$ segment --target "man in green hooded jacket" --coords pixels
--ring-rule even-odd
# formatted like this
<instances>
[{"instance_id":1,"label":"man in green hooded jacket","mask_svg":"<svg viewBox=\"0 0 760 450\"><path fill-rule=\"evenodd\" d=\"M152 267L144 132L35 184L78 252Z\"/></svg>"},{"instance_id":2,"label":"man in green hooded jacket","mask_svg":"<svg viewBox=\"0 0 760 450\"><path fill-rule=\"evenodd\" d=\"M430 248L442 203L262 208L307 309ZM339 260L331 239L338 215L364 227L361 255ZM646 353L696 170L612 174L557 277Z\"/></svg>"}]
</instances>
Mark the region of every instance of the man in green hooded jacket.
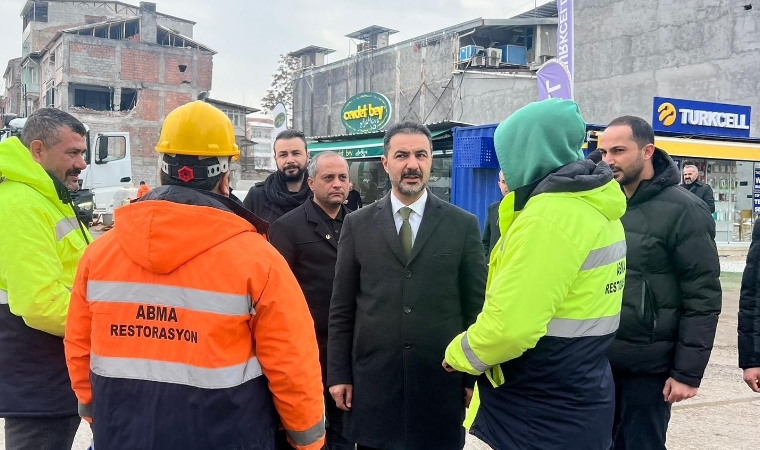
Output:
<instances>
[{"instance_id":1,"label":"man in green hooded jacket","mask_svg":"<svg viewBox=\"0 0 760 450\"><path fill-rule=\"evenodd\" d=\"M627 203L608 165L584 160L581 150L586 126L574 101L550 99L521 108L497 127L494 140L497 156L507 184L511 190L499 207L499 226L502 236L492 252L484 308L474 325L453 340L445 352L444 368L480 375L478 383L480 405L470 431L492 447L514 450L606 450L610 447L614 407L614 386L607 353L619 323L625 270L626 238L620 221Z\"/></svg>"}]
</instances>

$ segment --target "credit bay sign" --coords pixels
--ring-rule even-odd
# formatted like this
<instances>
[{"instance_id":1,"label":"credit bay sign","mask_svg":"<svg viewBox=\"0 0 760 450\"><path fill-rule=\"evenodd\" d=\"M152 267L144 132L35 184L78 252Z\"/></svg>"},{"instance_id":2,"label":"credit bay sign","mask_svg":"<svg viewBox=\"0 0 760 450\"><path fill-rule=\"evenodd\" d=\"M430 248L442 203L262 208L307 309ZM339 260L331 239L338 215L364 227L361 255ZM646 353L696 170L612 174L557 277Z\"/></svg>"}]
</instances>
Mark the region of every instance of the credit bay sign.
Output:
<instances>
[{"instance_id":1,"label":"credit bay sign","mask_svg":"<svg viewBox=\"0 0 760 450\"><path fill-rule=\"evenodd\" d=\"M375 132L383 129L390 119L391 113L391 106L389 101L384 95L373 92L364 92L351 97L344 105L341 112L341 120L348 133L355 134Z\"/></svg>"}]
</instances>

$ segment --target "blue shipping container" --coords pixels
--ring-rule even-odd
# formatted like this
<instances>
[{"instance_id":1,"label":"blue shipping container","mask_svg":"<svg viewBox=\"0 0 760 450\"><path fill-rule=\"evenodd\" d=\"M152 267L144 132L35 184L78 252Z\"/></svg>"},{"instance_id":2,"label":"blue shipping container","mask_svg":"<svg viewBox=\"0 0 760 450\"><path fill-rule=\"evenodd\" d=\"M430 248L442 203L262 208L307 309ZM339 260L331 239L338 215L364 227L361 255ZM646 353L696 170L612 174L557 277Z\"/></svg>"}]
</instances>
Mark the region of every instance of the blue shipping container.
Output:
<instances>
[{"instance_id":1,"label":"blue shipping container","mask_svg":"<svg viewBox=\"0 0 760 450\"><path fill-rule=\"evenodd\" d=\"M501 193L498 186L498 177L499 169L452 168L452 174L451 195L450 199L451 203L475 215L479 222L481 236L487 222L488 207L493 203L501 200Z\"/></svg>"},{"instance_id":2,"label":"blue shipping container","mask_svg":"<svg viewBox=\"0 0 760 450\"><path fill-rule=\"evenodd\" d=\"M454 167L480 168L487 169L498 169L499 165L496 156L493 141L493 135L496 128L496 124L490 125L467 127L457 127L453 128L453 138L454 144L453 163Z\"/></svg>"},{"instance_id":3,"label":"blue shipping container","mask_svg":"<svg viewBox=\"0 0 760 450\"><path fill-rule=\"evenodd\" d=\"M460 48L460 52L459 59L460 61L464 61L468 60L482 52L484 52L484 47L480 46L472 45L468 45L470 46L465 46Z\"/></svg>"},{"instance_id":4,"label":"blue shipping container","mask_svg":"<svg viewBox=\"0 0 760 450\"><path fill-rule=\"evenodd\" d=\"M502 48L502 57L501 62L507 64L525 66L527 65L527 48L523 46L509 45L503 45Z\"/></svg>"},{"instance_id":5,"label":"blue shipping container","mask_svg":"<svg viewBox=\"0 0 760 450\"><path fill-rule=\"evenodd\" d=\"M488 208L490 204L501 200L501 194L498 185L498 177L499 167L493 146L493 137L497 124L469 127L458 127L453 129L454 135L453 162L451 192L451 203L473 214L479 219L481 235L486 224Z\"/></svg>"}]
</instances>

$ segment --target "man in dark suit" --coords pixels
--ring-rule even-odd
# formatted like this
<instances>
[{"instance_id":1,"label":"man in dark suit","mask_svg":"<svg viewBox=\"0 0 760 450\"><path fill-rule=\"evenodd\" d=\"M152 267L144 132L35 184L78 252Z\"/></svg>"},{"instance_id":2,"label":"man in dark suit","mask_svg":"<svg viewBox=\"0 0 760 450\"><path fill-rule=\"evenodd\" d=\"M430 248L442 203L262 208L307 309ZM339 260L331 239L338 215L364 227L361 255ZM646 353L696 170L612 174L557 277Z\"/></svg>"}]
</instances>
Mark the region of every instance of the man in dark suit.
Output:
<instances>
[{"instance_id":1,"label":"man in dark suit","mask_svg":"<svg viewBox=\"0 0 760 450\"><path fill-rule=\"evenodd\" d=\"M482 242L485 252L487 263L489 259L491 251L498 241L500 237L500 231L498 223L498 211L501 201L498 201L491 204L488 209L487 221L483 235ZM502 198L507 194L508 190L502 170L500 171L498 177L498 186L502 194Z\"/></svg>"},{"instance_id":2,"label":"man in dark suit","mask_svg":"<svg viewBox=\"0 0 760 450\"><path fill-rule=\"evenodd\" d=\"M433 196L426 188L432 164L432 143L429 129L414 122L402 122L386 130L382 163L391 181L392 189L383 199L346 216L342 230L330 309L327 383L338 406L346 411L345 436L358 444L358 449L407 450L459 450L464 446L463 411L471 398L474 379L459 373L447 373L440 367L440 357L448 342L475 321L484 301L486 269L477 220L474 216Z\"/></svg>"},{"instance_id":3,"label":"man in dark suit","mask_svg":"<svg viewBox=\"0 0 760 450\"><path fill-rule=\"evenodd\" d=\"M313 318L319 349L323 381L325 381L329 306L332 292L338 244L344 217L350 212L344 204L348 189L348 165L344 158L333 152L323 152L311 159L308 168L308 185L313 194L305 203L281 217L272 224L268 233L270 243L282 254L293 272L304 294ZM327 439L327 450L354 450L354 444L345 439L342 434L344 412L339 410L325 388L326 399Z\"/></svg>"}]
</instances>

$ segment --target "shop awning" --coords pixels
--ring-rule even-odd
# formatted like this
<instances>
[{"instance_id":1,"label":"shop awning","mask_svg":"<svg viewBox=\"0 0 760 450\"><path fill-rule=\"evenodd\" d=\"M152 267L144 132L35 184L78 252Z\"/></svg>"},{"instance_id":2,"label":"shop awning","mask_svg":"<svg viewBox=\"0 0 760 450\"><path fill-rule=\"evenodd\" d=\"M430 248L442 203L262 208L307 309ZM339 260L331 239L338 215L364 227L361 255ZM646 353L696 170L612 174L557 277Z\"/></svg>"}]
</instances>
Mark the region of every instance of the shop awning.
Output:
<instances>
[{"instance_id":1,"label":"shop awning","mask_svg":"<svg viewBox=\"0 0 760 450\"><path fill-rule=\"evenodd\" d=\"M716 140L700 139L688 139L656 136L655 141L655 145L661 148L672 156L677 156L699 158L754 161L760 161L760 143L744 142L733 142Z\"/></svg>"},{"instance_id":2,"label":"shop awning","mask_svg":"<svg viewBox=\"0 0 760 450\"><path fill-rule=\"evenodd\" d=\"M319 142L309 143L308 148L310 155L312 156L325 151L333 151L348 159L379 157L384 153L382 136L374 138L360 139L329 142ZM444 129L431 132L431 137L435 138L451 131L450 129Z\"/></svg>"}]
</instances>

